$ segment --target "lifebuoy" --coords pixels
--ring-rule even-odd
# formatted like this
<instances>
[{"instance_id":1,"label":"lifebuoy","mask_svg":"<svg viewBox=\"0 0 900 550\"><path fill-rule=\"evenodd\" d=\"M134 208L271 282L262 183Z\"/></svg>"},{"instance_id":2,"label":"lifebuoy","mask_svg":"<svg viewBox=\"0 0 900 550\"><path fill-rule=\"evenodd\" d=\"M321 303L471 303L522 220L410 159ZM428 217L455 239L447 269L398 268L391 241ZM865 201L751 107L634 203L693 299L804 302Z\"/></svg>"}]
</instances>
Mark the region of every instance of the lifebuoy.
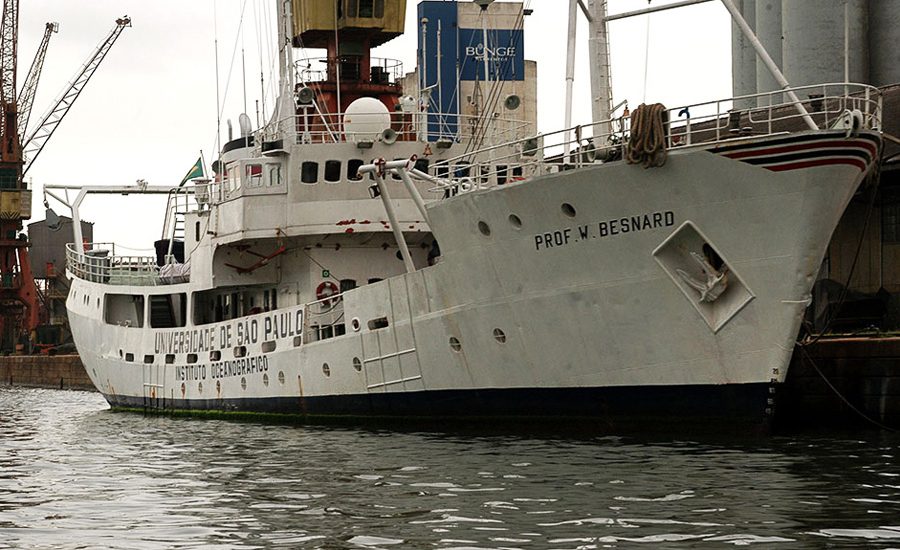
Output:
<instances>
[{"instance_id":1,"label":"lifebuoy","mask_svg":"<svg viewBox=\"0 0 900 550\"><path fill-rule=\"evenodd\" d=\"M339 288L333 281L323 281L318 286L316 290L316 299L325 307L330 306L332 302L331 298L339 293Z\"/></svg>"}]
</instances>

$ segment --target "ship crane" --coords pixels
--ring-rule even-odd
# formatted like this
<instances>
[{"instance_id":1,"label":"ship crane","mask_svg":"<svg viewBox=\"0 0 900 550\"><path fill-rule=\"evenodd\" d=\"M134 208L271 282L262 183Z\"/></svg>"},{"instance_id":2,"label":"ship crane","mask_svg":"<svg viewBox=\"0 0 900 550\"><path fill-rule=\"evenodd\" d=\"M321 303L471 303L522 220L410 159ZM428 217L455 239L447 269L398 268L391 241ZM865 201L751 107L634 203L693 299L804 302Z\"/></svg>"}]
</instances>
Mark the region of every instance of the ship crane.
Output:
<instances>
[{"instance_id":1,"label":"ship crane","mask_svg":"<svg viewBox=\"0 0 900 550\"><path fill-rule=\"evenodd\" d=\"M36 130L26 141L22 139L29 119L33 100L50 37L59 27L54 23L47 23L43 39L18 97L16 90L19 8L20 0L3 0L2 16L0 20L0 117L0 350L10 350L27 339L39 323L38 293L31 267L28 251L30 244L22 233L23 221L31 218L31 191L23 180L24 173L37 156L125 26L130 26L130 19L126 17L117 20L116 27L94 53L53 107L41 121ZM31 160L26 167L23 145L28 145Z\"/></svg>"}]
</instances>

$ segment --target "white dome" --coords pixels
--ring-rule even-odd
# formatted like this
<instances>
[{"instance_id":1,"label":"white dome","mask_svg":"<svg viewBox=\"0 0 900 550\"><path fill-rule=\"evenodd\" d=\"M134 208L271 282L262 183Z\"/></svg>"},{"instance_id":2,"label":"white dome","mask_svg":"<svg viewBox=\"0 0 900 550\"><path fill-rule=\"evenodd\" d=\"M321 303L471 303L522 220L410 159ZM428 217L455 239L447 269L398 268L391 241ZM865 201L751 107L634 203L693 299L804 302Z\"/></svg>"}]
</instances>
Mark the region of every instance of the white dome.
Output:
<instances>
[{"instance_id":1,"label":"white dome","mask_svg":"<svg viewBox=\"0 0 900 550\"><path fill-rule=\"evenodd\" d=\"M355 100L347 107L343 120L345 137L349 141L377 140L383 131L391 126L391 117L388 109L379 99L364 97Z\"/></svg>"}]
</instances>

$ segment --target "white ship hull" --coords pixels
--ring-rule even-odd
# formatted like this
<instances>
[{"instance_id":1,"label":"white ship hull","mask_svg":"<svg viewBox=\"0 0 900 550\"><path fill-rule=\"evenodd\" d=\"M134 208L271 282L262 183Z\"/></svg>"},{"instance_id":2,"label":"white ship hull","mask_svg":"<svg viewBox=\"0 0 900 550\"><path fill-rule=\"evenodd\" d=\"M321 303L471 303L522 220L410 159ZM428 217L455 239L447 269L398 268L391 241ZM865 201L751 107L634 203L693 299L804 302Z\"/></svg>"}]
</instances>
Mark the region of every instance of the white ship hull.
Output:
<instances>
[{"instance_id":1,"label":"white ship hull","mask_svg":"<svg viewBox=\"0 0 900 550\"><path fill-rule=\"evenodd\" d=\"M185 292L187 296L209 287L197 282L161 287L111 285L74 277L68 304L71 330L89 376L113 407L171 410L256 411L300 415L419 416L579 416L614 422L640 418L693 418L765 421L775 408L773 388L783 382L809 294L835 226L877 154L879 140L874 133L846 139L842 133L823 132L766 138L716 150L673 149L664 167L647 169L621 162L596 165L465 194L429 204L430 227L442 246L440 263L345 292L341 298L345 333L316 341L312 306L297 305L217 323L162 329L117 326L103 321L104 305L109 295ZM683 274L701 275L691 255L708 243L728 266L728 286L718 299L704 303Z\"/></svg>"}]
</instances>

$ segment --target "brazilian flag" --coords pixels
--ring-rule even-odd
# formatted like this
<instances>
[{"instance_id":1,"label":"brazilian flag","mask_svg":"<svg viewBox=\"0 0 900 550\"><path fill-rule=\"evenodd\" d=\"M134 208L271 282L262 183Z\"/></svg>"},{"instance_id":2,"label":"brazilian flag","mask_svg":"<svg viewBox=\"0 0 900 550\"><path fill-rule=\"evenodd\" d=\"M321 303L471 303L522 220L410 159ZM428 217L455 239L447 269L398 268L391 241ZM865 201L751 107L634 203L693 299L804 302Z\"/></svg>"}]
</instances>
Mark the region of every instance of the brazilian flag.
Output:
<instances>
[{"instance_id":1,"label":"brazilian flag","mask_svg":"<svg viewBox=\"0 0 900 550\"><path fill-rule=\"evenodd\" d=\"M197 159L197 160L184 177L179 185L181 187L189 180L204 177L204 171L202 159L202 156Z\"/></svg>"}]
</instances>

